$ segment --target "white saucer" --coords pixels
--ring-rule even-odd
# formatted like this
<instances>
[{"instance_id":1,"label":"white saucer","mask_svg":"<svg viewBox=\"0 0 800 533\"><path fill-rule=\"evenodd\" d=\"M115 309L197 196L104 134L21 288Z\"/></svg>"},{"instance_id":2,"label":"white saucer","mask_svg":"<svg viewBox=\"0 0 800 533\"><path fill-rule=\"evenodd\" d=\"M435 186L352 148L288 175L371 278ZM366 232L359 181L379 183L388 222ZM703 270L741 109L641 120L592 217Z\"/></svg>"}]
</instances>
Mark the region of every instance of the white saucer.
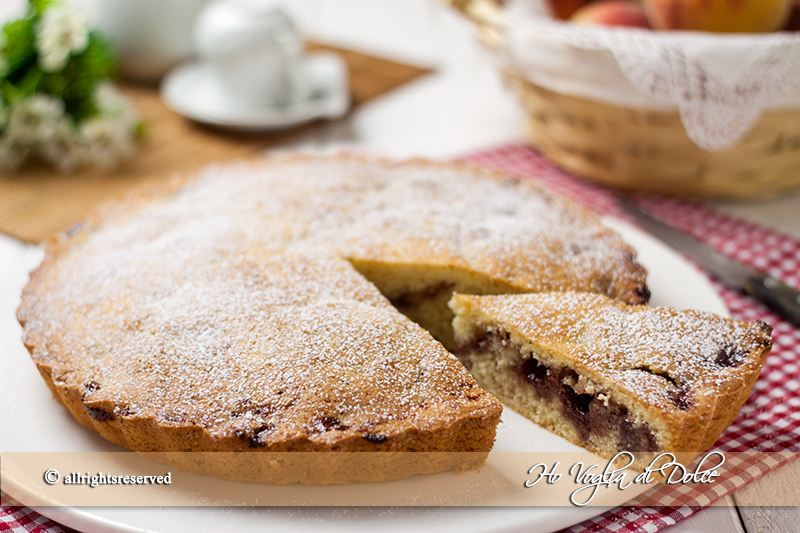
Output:
<instances>
[{"instance_id":1,"label":"white saucer","mask_svg":"<svg viewBox=\"0 0 800 533\"><path fill-rule=\"evenodd\" d=\"M215 74L207 63L191 62L177 67L166 76L161 85L160 92L167 106L183 116L205 124L237 131L263 131L289 128L321 118L334 119L343 116L348 110L350 102L347 80L347 68L344 62L338 55L330 53L316 53L305 56L304 64L312 89L309 98L286 106L253 107L230 99L221 88Z\"/></svg>"}]
</instances>

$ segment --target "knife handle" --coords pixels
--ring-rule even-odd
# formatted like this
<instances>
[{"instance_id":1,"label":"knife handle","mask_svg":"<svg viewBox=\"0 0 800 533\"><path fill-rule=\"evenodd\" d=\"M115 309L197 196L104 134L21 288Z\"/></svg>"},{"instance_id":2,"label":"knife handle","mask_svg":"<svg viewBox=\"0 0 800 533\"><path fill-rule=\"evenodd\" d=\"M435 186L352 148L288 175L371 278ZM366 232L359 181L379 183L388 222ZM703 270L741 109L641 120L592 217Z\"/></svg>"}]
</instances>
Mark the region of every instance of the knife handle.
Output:
<instances>
[{"instance_id":1,"label":"knife handle","mask_svg":"<svg viewBox=\"0 0 800 533\"><path fill-rule=\"evenodd\" d=\"M750 277L747 281L745 289L747 293L766 305L779 313L797 327L800 327L800 291L794 289L775 277L760 272L758 275Z\"/></svg>"}]
</instances>

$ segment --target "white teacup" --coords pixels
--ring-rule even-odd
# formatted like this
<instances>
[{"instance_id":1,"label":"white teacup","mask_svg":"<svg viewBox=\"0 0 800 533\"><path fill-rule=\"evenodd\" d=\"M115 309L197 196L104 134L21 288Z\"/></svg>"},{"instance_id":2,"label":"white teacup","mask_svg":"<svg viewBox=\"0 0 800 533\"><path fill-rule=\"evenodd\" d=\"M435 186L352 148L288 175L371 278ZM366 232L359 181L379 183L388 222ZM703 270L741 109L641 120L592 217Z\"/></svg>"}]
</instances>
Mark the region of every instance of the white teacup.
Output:
<instances>
[{"instance_id":1,"label":"white teacup","mask_svg":"<svg viewBox=\"0 0 800 533\"><path fill-rule=\"evenodd\" d=\"M212 67L221 88L230 100L244 106L259 107L275 105L286 105L306 99L311 91L303 63L303 45L298 29L286 9L274 2L256 2L241 0L219 0L207 6L199 16L195 29L195 46L202 60Z\"/></svg>"},{"instance_id":2,"label":"white teacup","mask_svg":"<svg viewBox=\"0 0 800 533\"><path fill-rule=\"evenodd\" d=\"M121 72L132 78L144 81L156 81L171 67L194 54L193 30L198 14L210 0L98 0L96 4L98 28L111 40L118 52Z\"/></svg>"}]
</instances>

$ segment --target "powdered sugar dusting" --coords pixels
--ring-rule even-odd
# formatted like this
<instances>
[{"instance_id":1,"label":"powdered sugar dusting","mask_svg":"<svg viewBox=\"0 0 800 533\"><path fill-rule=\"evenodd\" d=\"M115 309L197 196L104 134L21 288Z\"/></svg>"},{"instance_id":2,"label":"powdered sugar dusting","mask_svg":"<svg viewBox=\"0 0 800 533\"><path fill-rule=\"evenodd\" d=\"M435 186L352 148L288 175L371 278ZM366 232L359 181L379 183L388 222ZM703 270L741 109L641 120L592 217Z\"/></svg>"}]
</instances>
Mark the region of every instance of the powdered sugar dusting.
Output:
<instances>
[{"instance_id":1,"label":"powdered sugar dusting","mask_svg":"<svg viewBox=\"0 0 800 533\"><path fill-rule=\"evenodd\" d=\"M742 375L753 371L757 373L763 363L763 351L771 345L768 326L757 323L746 323L721 317L701 311L621 305L595 294L569 292L517 296L475 297L467 305L492 323L512 333L546 352L557 353L571 362L580 374L583 368L604 381L666 411L687 410L701 394L721 395L726 387L738 383L742 386Z\"/></svg>"},{"instance_id":2,"label":"powdered sugar dusting","mask_svg":"<svg viewBox=\"0 0 800 533\"><path fill-rule=\"evenodd\" d=\"M443 257L526 290L561 289L598 290L620 298L644 284L644 271L632 261L632 251L613 233L601 227L594 217L524 182L502 181L478 171L419 163L380 163L347 158L293 157L208 169L175 192L118 212L74 235L66 252L50 259L34 277L41 285L34 298L26 297L20 311L28 338L36 341L35 360L53 370L55 381L85 390L83 401L93 409L117 417L156 418L165 426L195 425L218 437L238 436L260 444L304 435L323 442L335 435L379 435L428 424L449 424L459 416L487 413L497 408L451 354L398 312L345 259L386 259L399 262Z\"/></svg>"}]
</instances>

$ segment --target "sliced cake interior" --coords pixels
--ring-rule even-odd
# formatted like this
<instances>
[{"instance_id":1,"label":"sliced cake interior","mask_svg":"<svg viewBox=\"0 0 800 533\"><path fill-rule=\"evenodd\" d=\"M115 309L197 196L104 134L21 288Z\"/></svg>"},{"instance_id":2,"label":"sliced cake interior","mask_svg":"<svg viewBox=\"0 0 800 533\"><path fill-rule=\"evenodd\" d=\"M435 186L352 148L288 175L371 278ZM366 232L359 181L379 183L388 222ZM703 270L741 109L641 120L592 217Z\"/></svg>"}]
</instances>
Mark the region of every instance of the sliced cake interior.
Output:
<instances>
[{"instance_id":1,"label":"sliced cake interior","mask_svg":"<svg viewBox=\"0 0 800 533\"><path fill-rule=\"evenodd\" d=\"M449 304L455 314L454 325L457 354L483 387L497 396L502 402L545 428L601 456L610 457L621 451L640 452L700 452L710 447L733 420L749 394L771 348L770 327L762 322L746 323L699 311L625 305L591 293L543 293L523 295L483 296L455 295Z\"/></svg>"}]
</instances>

